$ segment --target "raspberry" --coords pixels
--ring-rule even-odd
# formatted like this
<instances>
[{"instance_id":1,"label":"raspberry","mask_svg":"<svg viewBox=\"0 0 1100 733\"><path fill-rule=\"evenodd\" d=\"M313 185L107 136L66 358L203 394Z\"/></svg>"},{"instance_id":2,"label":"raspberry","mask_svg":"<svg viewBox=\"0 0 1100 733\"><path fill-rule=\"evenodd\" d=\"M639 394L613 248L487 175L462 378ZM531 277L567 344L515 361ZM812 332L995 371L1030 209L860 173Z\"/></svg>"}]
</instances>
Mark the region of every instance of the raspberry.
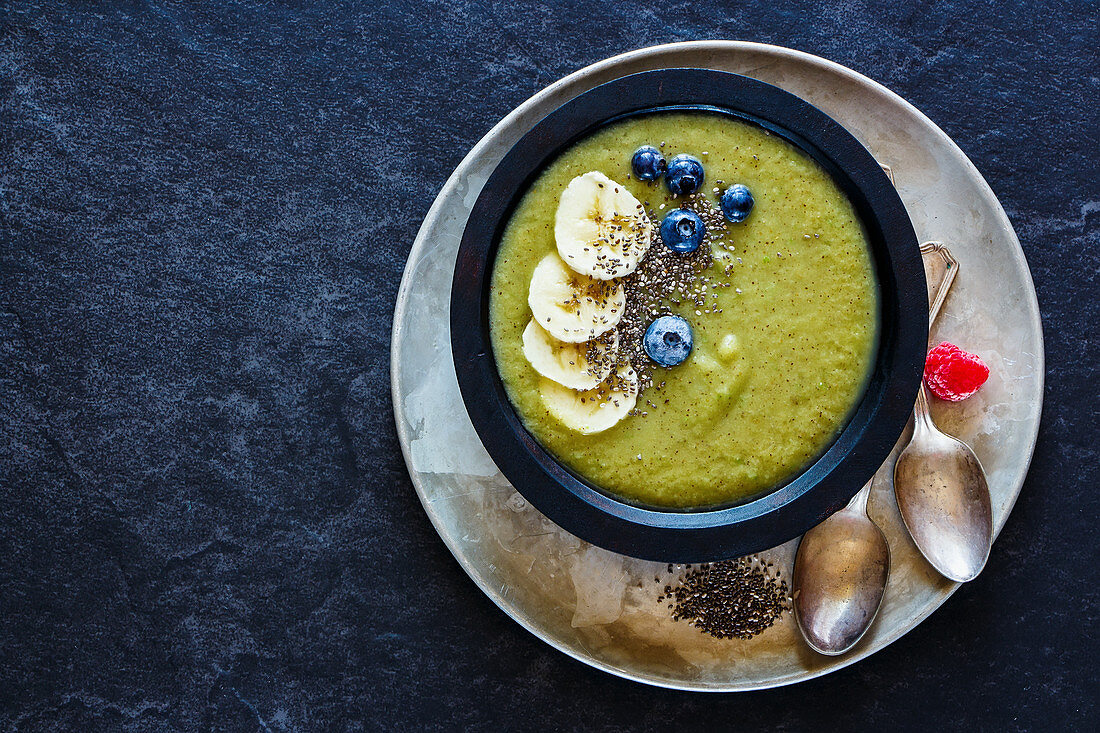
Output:
<instances>
[{"instance_id":1,"label":"raspberry","mask_svg":"<svg viewBox=\"0 0 1100 733\"><path fill-rule=\"evenodd\" d=\"M924 373L924 380L928 387L937 397L949 401L961 401L973 395L987 380L990 371L977 355L966 352L951 343L943 342L928 352Z\"/></svg>"}]
</instances>

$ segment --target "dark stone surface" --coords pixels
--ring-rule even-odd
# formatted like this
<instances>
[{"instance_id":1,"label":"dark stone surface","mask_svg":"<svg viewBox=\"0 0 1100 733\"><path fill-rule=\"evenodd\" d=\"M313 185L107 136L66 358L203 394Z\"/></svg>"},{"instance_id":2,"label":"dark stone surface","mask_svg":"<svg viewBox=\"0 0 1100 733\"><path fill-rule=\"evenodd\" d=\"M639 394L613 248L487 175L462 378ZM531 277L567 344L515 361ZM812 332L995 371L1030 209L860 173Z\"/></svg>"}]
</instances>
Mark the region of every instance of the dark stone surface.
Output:
<instances>
[{"instance_id":1,"label":"dark stone surface","mask_svg":"<svg viewBox=\"0 0 1100 733\"><path fill-rule=\"evenodd\" d=\"M0 9L0 667L0 728L8 730L332 730L445 728L660 729L692 723L781 730L809 727L1022 730L1097 729L1097 576L1094 544L1100 459L1096 446L1100 244L1098 12L1093 2L772 2L763 7L709 2L561 2L521 11L512 2L451 2L307 6L137 3L5 4ZM1044 421L1029 480L985 572L912 633L867 661L817 681L759 694L704 696L649 689L584 667L545 646L498 611L463 574L427 522L408 480L393 427L387 371L390 318L402 268L419 222L449 173L473 143L513 106L559 76L614 53L665 40L740 37L801 48L853 67L898 91L943 127L984 172L1016 226L1034 272L1044 319L1049 365Z\"/></svg>"}]
</instances>

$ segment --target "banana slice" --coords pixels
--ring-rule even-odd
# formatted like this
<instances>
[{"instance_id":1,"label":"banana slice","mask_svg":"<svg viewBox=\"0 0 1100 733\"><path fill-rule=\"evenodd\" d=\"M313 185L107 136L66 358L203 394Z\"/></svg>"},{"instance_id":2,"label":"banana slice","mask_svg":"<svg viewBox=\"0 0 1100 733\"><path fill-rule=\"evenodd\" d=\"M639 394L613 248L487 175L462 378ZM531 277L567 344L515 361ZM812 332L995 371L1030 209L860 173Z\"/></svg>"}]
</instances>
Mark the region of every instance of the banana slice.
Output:
<instances>
[{"instance_id":1,"label":"banana slice","mask_svg":"<svg viewBox=\"0 0 1100 733\"><path fill-rule=\"evenodd\" d=\"M584 390L595 388L610 374L618 342L618 332L613 330L596 340L580 343L561 342L555 339L532 318L522 336L524 354L533 367L540 375L571 389Z\"/></svg>"},{"instance_id":2,"label":"banana slice","mask_svg":"<svg viewBox=\"0 0 1100 733\"><path fill-rule=\"evenodd\" d=\"M626 188L599 172L593 171L574 178L561 195L555 221L555 237L559 254L568 266L580 273L603 280L626 276L635 270L652 243L653 227L642 205Z\"/></svg>"},{"instance_id":3,"label":"banana slice","mask_svg":"<svg viewBox=\"0 0 1100 733\"><path fill-rule=\"evenodd\" d=\"M582 391L571 390L547 378L540 379L540 396L549 413L569 429L585 434L599 433L614 426L635 407L639 389L637 375L631 367L625 366L618 369L615 377L611 377L593 389Z\"/></svg>"},{"instance_id":4,"label":"banana slice","mask_svg":"<svg viewBox=\"0 0 1100 733\"><path fill-rule=\"evenodd\" d=\"M536 322L558 341L574 343L589 341L613 329L621 319L625 305L625 294L621 284L594 279L570 270L555 253L550 253L537 265L531 279L528 302Z\"/></svg>"}]
</instances>

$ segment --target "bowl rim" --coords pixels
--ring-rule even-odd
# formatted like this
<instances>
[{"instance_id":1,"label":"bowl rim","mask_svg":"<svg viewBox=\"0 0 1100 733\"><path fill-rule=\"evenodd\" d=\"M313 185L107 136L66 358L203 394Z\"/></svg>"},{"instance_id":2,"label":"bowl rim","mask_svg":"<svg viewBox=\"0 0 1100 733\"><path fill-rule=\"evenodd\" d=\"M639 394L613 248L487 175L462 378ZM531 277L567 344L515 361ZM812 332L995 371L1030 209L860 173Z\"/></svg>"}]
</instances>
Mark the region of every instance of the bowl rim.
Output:
<instances>
[{"instance_id":1,"label":"bowl rim","mask_svg":"<svg viewBox=\"0 0 1100 733\"><path fill-rule=\"evenodd\" d=\"M509 149L483 187L473 207L459 247L453 279L450 316L452 353L462 398L478 436L502 473L528 501L559 526L600 547L645 559L673 562L697 562L747 554L775 546L799 535L848 502L888 456L908 420L922 374L928 332L925 276L916 236L901 199L874 157L842 126L819 109L780 88L734 73L695 68L679 68L635 73L598 86L571 99L541 119ZM508 398L497 369L489 335L488 302L490 274L502 232L516 203L543 169L566 148L606 124L637 114L685 108L730 114L760 126L796 145L824 167L848 196L861 217L871 243L879 287L879 339L874 368L863 394L838 437L821 455L772 490L736 504L687 511L640 505L608 494L565 467L527 431Z\"/></svg>"}]
</instances>

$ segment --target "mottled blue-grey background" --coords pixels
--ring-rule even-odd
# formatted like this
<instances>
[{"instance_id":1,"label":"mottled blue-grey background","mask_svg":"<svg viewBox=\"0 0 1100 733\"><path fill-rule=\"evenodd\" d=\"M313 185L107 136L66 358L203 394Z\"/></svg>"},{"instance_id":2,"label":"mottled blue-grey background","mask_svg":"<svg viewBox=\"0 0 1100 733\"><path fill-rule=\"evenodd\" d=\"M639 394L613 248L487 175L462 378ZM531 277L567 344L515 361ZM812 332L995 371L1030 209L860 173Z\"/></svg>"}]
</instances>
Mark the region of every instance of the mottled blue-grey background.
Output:
<instances>
[{"instance_id":1,"label":"mottled blue-grey background","mask_svg":"<svg viewBox=\"0 0 1100 733\"><path fill-rule=\"evenodd\" d=\"M883 3L858 0L759 3L602 1L543 3L447 1L288 5L138 2L0 3L0 729L19 731L498 729L672 730L680 727L1036 730L1097 729L1097 664L1098 354L1100 15L1093 0ZM397 444L389 397L388 348L391 314L405 257L432 199L461 157L502 115L550 81L608 55L661 41L734 37L792 46L841 62L897 90L947 131L985 174L1018 230L1034 274L1044 319L1049 365L1044 422L1028 483L985 572L910 635L853 668L796 687L754 694L705 696L650 689L583 667L528 635L480 594L438 540L413 493Z\"/></svg>"}]
</instances>

